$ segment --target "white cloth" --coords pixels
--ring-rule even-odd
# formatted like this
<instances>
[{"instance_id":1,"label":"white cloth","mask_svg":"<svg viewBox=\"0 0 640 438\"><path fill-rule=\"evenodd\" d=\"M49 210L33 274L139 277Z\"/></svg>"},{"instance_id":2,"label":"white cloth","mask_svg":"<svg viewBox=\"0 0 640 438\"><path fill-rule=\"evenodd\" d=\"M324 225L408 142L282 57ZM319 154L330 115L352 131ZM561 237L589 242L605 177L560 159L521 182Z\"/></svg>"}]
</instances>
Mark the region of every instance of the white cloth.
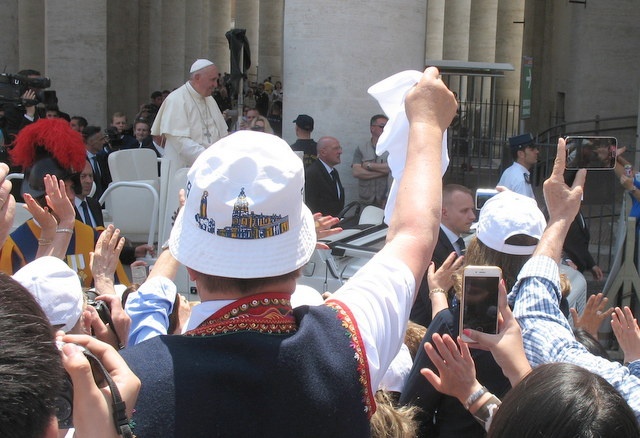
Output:
<instances>
[{"instance_id":1,"label":"white cloth","mask_svg":"<svg viewBox=\"0 0 640 438\"><path fill-rule=\"evenodd\" d=\"M163 103L156 117L151 130L152 135L165 135L166 139L164 157L175 162L174 169L191 166L203 150L223 137L227 135L227 125L215 101L211 96L203 97L195 91L188 81L181 87L169 94Z\"/></svg>"},{"instance_id":2,"label":"white cloth","mask_svg":"<svg viewBox=\"0 0 640 438\"><path fill-rule=\"evenodd\" d=\"M410 352L407 346L403 343L401 346L400 350L392 362L384 376L377 390L383 390L397 392L402 392L405 383L409 375L413 365L413 363Z\"/></svg>"},{"instance_id":3,"label":"white cloth","mask_svg":"<svg viewBox=\"0 0 640 438\"><path fill-rule=\"evenodd\" d=\"M409 128L409 123L405 113L404 100L407 93L422 77L422 72L409 70L393 75L373 85L368 89L368 93L376 99L384 112L389 118L383 133L377 142L376 153L380 156L385 152L389 152L388 163L393 177L393 181L385 209L385 223L389 223L395 204L398 188L398 183L402 176L406 161L406 153L408 144ZM447 146L447 134L445 130L442 141L442 176L446 172L449 162Z\"/></svg>"},{"instance_id":4,"label":"white cloth","mask_svg":"<svg viewBox=\"0 0 640 438\"><path fill-rule=\"evenodd\" d=\"M531 198L536 199L531 184L526 182L524 174L530 175L530 171L519 163L515 162L503 172L497 185L505 187L512 191Z\"/></svg>"}]
</instances>

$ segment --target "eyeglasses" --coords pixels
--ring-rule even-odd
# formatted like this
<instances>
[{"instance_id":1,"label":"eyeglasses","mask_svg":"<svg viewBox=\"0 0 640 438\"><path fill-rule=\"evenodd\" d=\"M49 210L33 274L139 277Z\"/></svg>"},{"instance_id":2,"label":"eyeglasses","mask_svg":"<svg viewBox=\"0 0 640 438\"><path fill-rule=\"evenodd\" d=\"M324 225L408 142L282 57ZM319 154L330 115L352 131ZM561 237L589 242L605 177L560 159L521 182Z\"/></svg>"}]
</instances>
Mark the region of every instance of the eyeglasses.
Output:
<instances>
[{"instance_id":1,"label":"eyeglasses","mask_svg":"<svg viewBox=\"0 0 640 438\"><path fill-rule=\"evenodd\" d=\"M265 132L265 128L266 127L257 125L255 126L254 126L250 129L253 131Z\"/></svg>"},{"instance_id":2,"label":"eyeglasses","mask_svg":"<svg viewBox=\"0 0 640 438\"><path fill-rule=\"evenodd\" d=\"M374 124L370 126L375 126L381 129L384 129L386 125L384 124Z\"/></svg>"}]
</instances>

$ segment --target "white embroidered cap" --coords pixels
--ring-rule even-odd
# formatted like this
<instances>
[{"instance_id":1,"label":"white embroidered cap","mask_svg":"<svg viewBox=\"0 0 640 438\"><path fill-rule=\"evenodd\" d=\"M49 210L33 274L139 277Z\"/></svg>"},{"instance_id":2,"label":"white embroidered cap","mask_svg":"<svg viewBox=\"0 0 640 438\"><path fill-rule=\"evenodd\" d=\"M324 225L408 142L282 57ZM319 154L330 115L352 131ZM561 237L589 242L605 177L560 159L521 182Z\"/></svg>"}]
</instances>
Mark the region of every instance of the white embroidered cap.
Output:
<instances>
[{"instance_id":1,"label":"white embroidered cap","mask_svg":"<svg viewBox=\"0 0 640 438\"><path fill-rule=\"evenodd\" d=\"M214 65L214 63L206 59L197 59L192 65L190 69L190 73L194 73L205 68L209 66Z\"/></svg>"},{"instance_id":2,"label":"white embroidered cap","mask_svg":"<svg viewBox=\"0 0 640 438\"><path fill-rule=\"evenodd\" d=\"M15 273L12 277L29 291L40 305L53 326L63 325L62 330L68 331L74 327L80 318L84 307L84 300L82 287L77 274L63 261L55 257L47 256L36 259L29 263Z\"/></svg>"},{"instance_id":3,"label":"white embroidered cap","mask_svg":"<svg viewBox=\"0 0 640 438\"><path fill-rule=\"evenodd\" d=\"M503 253L515 255L530 255L534 252L536 245L524 246L507 244L506 240L512 236L521 234L540 239L546 227L546 221L535 200L529 197L510 191L503 191L490 198L481 209L478 221L476 236L480 241L490 248Z\"/></svg>"},{"instance_id":4,"label":"white embroidered cap","mask_svg":"<svg viewBox=\"0 0 640 438\"><path fill-rule=\"evenodd\" d=\"M304 174L302 162L285 141L273 135L251 131L239 131L216 142L200 155L188 172L185 205L179 213L169 239L171 254L182 264L204 274L235 278L257 278L283 275L302 267L309 259L315 247L316 238L313 216L303 202Z\"/></svg>"}]
</instances>

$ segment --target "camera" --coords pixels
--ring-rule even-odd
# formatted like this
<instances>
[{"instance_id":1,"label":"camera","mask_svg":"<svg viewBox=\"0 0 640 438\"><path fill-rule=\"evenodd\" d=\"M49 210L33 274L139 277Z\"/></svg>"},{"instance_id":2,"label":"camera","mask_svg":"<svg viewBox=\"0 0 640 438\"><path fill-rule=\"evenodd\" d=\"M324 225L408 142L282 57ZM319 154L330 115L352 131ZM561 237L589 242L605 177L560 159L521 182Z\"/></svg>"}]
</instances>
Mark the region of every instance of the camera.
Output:
<instances>
[{"instance_id":1,"label":"camera","mask_svg":"<svg viewBox=\"0 0 640 438\"><path fill-rule=\"evenodd\" d=\"M105 135L110 148L114 150L119 150L123 146L124 142L121 135L118 131L116 127L109 127L104 130Z\"/></svg>"},{"instance_id":2,"label":"camera","mask_svg":"<svg viewBox=\"0 0 640 438\"><path fill-rule=\"evenodd\" d=\"M48 105L52 105L57 104L56 92L52 90L44 91L51 86L51 82L49 78L43 77L30 77L18 74L0 73L0 103L11 103L17 106L32 106L41 103ZM36 95L34 100L26 100L21 97L29 88L36 90Z\"/></svg>"},{"instance_id":3,"label":"camera","mask_svg":"<svg viewBox=\"0 0 640 438\"><path fill-rule=\"evenodd\" d=\"M65 376L62 389L58 394L54 402L55 413L58 420L58 425L59 429L68 429L73 427L73 384L68 373L65 372ZM83 346L75 344L87 358L90 364L94 381L99 388L109 386L112 392L112 396L114 404L121 400L120 394L114 394L117 390L108 372L97 357ZM57 348L61 351L66 342L56 341ZM124 410L124 403L120 409Z\"/></svg>"},{"instance_id":4,"label":"camera","mask_svg":"<svg viewBox=\"0 0 640 438\"><path fill-rule=\"evenodd\" d=\"M94 299L99 295L94 291L87 291L85 293L87 297L87 305L94 307L98 314L101 320L105 324L113 324L110 312L108 305L104 301L96 300Z\"/></svg>"},{"instance_id":5,"label":"camera","mask_svg":"<svg viewBox=\"0 0 640 438\"><path fill-rule=\"evenodd\" d=\"M65 371L65 376L62 388L60 392L57 396L54 402L55 413L58 420L58 425L59 429L68 429L73 427L73 385L70 376ZM95 377L95 373L94 364L97 359L83 347L78 346L89 360ZM66 342L56 341L57 348L61 351Z\"/></svg>"}]
</instances>

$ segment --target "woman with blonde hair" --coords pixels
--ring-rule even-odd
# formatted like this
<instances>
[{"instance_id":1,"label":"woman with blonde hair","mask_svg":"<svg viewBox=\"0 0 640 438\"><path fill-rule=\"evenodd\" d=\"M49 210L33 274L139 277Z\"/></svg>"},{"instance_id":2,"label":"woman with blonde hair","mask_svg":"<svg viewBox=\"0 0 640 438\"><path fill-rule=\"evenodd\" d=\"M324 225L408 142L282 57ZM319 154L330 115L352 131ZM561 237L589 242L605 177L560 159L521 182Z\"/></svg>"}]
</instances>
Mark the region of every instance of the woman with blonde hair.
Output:
<instances>
[{"instance_id":1,"label":"woman with blonde hair","mask_svg":"<svg viewBox=\"0 0 640 438\"><path fill-rule=\"evenodd\" d=\"M249 128L250 130L268 133L269 134L273 134L274 132L267 118L261 115L257 115L252 121Z\"/></svg>"}]
</instances>

